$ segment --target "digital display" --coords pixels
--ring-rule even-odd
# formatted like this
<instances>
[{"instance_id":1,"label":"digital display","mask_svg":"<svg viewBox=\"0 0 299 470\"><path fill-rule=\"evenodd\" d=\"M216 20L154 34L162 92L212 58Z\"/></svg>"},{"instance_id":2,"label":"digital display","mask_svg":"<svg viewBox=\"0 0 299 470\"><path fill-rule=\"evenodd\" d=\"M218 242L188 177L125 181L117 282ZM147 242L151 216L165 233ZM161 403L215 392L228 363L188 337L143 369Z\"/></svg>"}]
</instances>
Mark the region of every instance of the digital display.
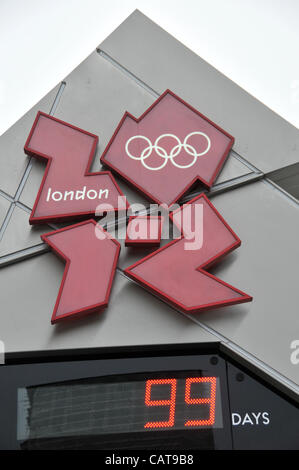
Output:
<instances>
[{"instance_id":1,"label":"digital display","mask_svg":"<svg viewBox=\"0 0 299 470\"><path fill-rule=\"evenodd\" d=\"M70 381L33 387L22 388L18 389L18 440L23 441L35 439L66 438L65 437L118 434L139 432L150 433L154 431L191 430L223 427L220 394L220 378L215 376L202 376L200 371L149 374L140 374Z\"/></svg>"},{"instance_id":2,"label":"digital display","mask_svg":"<svg viewBox=\"0 0 299 470\"><path fill-rule=\"evenodd\" d=\"M0 448L35 450L52 450L56 449L130 451L146 450L151 451L169 450L280 449L298 449L298 405L277 393L245 369L216 354L188 354L184 350L184 354L172 356L154 355L78 360L7 365L0 367L0 380L5 386L0 389L0 414L5 425L0 433Z\"/></svg>"},{"instance_id":3,"label":"digital display","mask_svg":"<svg viewBox=\"0 0 299 470\"><path fill-rule=\"evenodd\" d=\"M189 427L213 426L215 423L215 416L217 380L216 377L188 377L184 380L178 380L174 378L147 380L145 388L145 405L148 407L157 407L157 414L161 416L163 407L168 408L168 420L147 421L144 426L146 429L163 428L179 428L183 426ZM184 404L180 399L177 406L177 392L178 386L185 385ZM164 394L167 389L169 396L168 398L161 398ZM182 421L182 416L184 416L184 424ZM190 405L194 406L193 410ZM155 399L151 398L155 395Z\"/></svg>"}]
</instances>

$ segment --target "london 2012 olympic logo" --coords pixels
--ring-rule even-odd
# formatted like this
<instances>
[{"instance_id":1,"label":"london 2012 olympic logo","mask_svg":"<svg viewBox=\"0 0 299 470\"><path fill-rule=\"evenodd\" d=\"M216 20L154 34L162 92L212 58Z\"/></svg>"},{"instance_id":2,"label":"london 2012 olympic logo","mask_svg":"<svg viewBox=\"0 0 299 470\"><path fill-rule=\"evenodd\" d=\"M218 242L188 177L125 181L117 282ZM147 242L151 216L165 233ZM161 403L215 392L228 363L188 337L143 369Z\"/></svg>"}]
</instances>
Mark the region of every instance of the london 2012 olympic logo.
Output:
<instances>
[{"instance_id":1,"label":"london 2012 olympic logo","mask_svg":"<svg viewBox=\"0 0 299 470\"><path fill-rule=\"evenodd\" d=\"M140 161L141 163L146 169L154 171L160 170L166 166L169 159L175 167L182 169L190 168L195 164L198 158L205 155L209 152L211 145L211 141L207 134L197 131L188 134L182 143L176 135L168 133L163 134L158 137L153 144L150 139L142 135L136 135L129 138L126 143L125 148L126 153L131 159ZM141 151L140 155L133 155L129 148L130 144L136 139L140 139L145 141L148 145ZM196 135L204 138L206 142L205 150L201 151L197 151L188 141L191 137ZM160 166L152 167L145 161L151 156L153 151L163 160ZM179 163L174 159L181 153L182 148L188 154L192 157L192 161L185 164ZM175 144L169 153L162 147L160 141L166 137L174 139Z\"/></svg>"}]
</instances>

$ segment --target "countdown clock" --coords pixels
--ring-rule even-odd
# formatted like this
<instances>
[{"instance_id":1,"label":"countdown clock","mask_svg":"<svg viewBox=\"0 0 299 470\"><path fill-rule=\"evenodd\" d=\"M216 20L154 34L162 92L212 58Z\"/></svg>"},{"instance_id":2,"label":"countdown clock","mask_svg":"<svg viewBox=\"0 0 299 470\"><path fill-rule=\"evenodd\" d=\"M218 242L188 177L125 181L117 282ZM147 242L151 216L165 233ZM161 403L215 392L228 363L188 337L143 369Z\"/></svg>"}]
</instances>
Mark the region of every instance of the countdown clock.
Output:
<instances>
[{"instance_id":1,"label":"countdown clock","mask_svg":"<svg viewBox=\"0 0 299 470\"><path fill-rule=\"evenodd\" d=\"M41 449L73 448L78 449L114 449L117 442L117 449L199 449L298 448L297 434L299 415L298 409L289 399L277 394L243 367L237 364L216 349L213 354L201 351L191 354L187 351L157 350L153 348L150 353L127 356L120 355L113 358L91 358L84 360L80 357L74 357L70 360L21 364L11 363L0 368L0 379L7 387L0 389L0 414L6 423L6 432L1 441L2 448Z\"/></svg>"}]
</instances>

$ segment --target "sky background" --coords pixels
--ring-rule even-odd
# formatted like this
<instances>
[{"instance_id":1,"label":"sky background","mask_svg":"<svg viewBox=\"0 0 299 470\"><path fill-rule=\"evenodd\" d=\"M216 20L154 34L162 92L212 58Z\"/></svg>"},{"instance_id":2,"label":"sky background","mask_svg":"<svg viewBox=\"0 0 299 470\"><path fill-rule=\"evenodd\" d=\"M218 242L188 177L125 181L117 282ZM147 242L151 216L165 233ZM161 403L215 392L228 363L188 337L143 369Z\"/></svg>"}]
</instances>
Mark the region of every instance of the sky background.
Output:
<instances>
[{"instance_id":1,"label":"sky background","mask_svg":"<svg viewBox=\"0 0 299 470\"><path fill-rule=\"evenodd\" d=\"M299 127L299 0L138 0L0 0L0 135L71 71L137 7L142 12L231 79L294 125Z\"/></svg>"}]
</instances>

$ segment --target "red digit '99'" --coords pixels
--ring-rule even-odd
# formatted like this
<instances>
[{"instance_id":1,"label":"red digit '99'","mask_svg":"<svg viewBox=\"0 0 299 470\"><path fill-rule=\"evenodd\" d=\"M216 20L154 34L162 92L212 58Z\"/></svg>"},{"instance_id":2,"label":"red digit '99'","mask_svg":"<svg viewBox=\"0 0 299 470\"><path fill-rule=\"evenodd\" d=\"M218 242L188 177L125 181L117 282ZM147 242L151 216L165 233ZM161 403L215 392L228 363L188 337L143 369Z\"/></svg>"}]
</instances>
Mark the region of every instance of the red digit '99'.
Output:
<instances>
[{"instance_id":1,"label":"red digit '99'","mask_svg":"<svg viewBox=\"0 0 299 470\"><path fill-rule=\"evenodd\" d=\"M215 422L216 389L216 377L188 377L185 382L185 405L209 405L209 417L206 419L196 419L188 420L184 423L185 427L206 426L212 426ZM158 407L165 406L169 407L169 417L167 421L154 421L148 422L143 426L146 428L170 428L174 426L175 422L176 393L177 389L177 380L173 378L167 379L155 379L146 381L145 400L146 406L153 407L153 406ZM210 384L210 392L209 396L204 398L200 397L194 397L191 390L192 384L196 383L205 383ZM158 400L152 400L152 388L156 386L162 386L165 385L170 386L170 395L168 399Z\"/></svg>"}]
</instances>

